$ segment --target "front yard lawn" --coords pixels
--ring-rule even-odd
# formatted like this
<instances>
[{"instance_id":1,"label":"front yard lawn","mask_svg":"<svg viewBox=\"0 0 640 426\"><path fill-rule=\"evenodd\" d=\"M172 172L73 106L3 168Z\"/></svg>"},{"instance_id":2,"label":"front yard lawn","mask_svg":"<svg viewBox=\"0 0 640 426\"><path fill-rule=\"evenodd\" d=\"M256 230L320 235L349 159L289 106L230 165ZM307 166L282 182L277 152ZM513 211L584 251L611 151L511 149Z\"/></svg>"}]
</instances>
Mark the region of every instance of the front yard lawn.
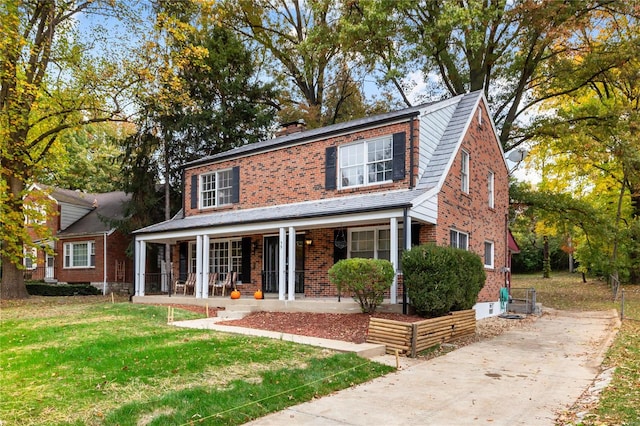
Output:
<instances>
[{"instance_id":1,"label":"front yard lawn","mask_svg":"<svg viewBox=\"0 0 640 426\"><path fill-rule=\"evenodd\" d=\"M274 411L383 375L393 369L352 355L337 354L324 350L282 341L223 334L211 331L177 328L167 324L167 308L105 301L94 303L97 298L85 297L78 303L58 304L71 298L37 298L13 305L3 302L0 321L0 425L178 425L194 421L200 424L240 424ZM175 320L198 318L196 313L175 309Z\"/></svg>"}]
</instances>

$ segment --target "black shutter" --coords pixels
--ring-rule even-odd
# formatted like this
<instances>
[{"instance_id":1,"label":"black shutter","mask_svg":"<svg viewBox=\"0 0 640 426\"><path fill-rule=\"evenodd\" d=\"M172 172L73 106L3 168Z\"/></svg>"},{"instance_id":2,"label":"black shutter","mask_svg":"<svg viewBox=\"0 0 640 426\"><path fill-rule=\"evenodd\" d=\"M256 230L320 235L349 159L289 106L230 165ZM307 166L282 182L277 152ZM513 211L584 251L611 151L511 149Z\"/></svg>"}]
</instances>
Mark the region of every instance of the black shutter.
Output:
<instances>
[{"instance_id":1,"label":"black shutter","mask_svg":"<svg viewBox=\"0 0 640 426\"><path fill-rule=\"evenodd\" d=\"M333 190L337 187L336 183L337 161L337 149L334 145L334 147L326 147L325 180L325 189L329 190Z\"/></svg>"},{"instance_id":2,"label":"black shutter","mask_svg":"<svg viewBox=\"0 0 640 426\"><path fill-rule=\"evenodd\" d=\"M235 166L232 170L232 189L231 202L234 203L239 203L240 185L240 168L239 166Z\"/></svg>"},{"instance_id":3,"label":"black shutter","mask_svg":"<svg viewBox=\"0 0 640 426\"><path fill-rule=\"evenodd\" d=\"M188 273L187 274L188 250L188 243L184 242L179 244L179 275L178 279L183 282L186 281Z\"/></svg>"},{"instance_id":4,"label":"black shutter","mask_svg":"<svg viewBox=\"0 0 640 426\"><path fill-rule=\"evenodd\" d=\"M195 174L191 176L191 189L190 193L191 203L191 208L195 210L198 206L198 178L199 176Z\"/></svg>"},{"instance_id":5,"label":"black shutter","mask_svg":"<svg viewBox=\"0 0 640 426\"><path fill-rule=\"evenodd\" d=\"M405 132L393 134L393 171L392 180L400 180L405 178L406 134Z\"/></svg>"},{"instance_id":6,"label":"black shutter","mask_svg":"<svg viewBox=\"0 0 640 426\"><path fill-rule=\"evenodd\" d=\"M251 259L252 241L251 237L242 237L242 273L239 278L241 282L247 284L251 283Z\"/></svg>"},{"instance_id":7,"label":"black shutter","mask_svg":"<svg viewBox=\"0 0 640 426\"><path fill-rule=\"evenodd\" d=\"M347 244L346 232L343 228L338 230L334 230L334 263L347 258L347 251L348 253L346 242ZM338 244L335 242L338 241Z\"/></svg>"}]
</instances>

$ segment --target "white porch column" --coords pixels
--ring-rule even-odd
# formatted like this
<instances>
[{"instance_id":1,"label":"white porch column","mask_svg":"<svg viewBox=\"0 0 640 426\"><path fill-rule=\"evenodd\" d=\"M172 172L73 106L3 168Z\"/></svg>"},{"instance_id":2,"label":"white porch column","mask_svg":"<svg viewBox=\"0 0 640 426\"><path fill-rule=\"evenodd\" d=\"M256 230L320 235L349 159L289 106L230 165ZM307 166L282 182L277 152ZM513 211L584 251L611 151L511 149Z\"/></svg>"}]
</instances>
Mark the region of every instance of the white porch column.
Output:
<instances>
[{"instance_id":1,"label":"white porch column","mask_svg":"<svg viewBox=\"0 0 640 426\"><path fill-rule=\"evenodd\" d=\"M278 272L279 294L279 300L285 300L286 266L286 247L285 243L286 237L286 228L279 228L279 253Z\"/></svg>"},{"instance_id":2,"label":"white porch column","mask_svg":"<svg viewBox=\"0 0 640 426\"><path fill-rule=\"evenodd\" d=\"M295 300L295 277L296 269L295 271L296 263L296 233L294 227L289 227L288 244L289 248L288 253L288 264L289 268L288 273L288 300Z\"/></svg>"},{"instance_id":3,"label":"white porch column","mask_svg":"<svg viewBox=\"0 0 640 426\"><path fill-rule=\"evenodd\" d=\"M393 266L394 272L394 277L392 285L390 292L390 304L397 304L398 274L398 223L397 218L393 217L390 220L390 260Z\"/></svg>"},{"instance_id":4,"label":"white porch column","mask_svg":"<svg viewBox=\"0 0 640 426\"><path fill-rule=\"evenodd\" d=\"M203 271L202 288L200 293L201 297L205 299L209 297L208 291L209 287L209 275L210 267L209 263L210 255L209 257L210 244L208 235L203 235L203 250L202 267Z\"/></svg>"},{"instance_id":5,"label":"white porch column","mask_svg":"<svg viewBox=\"0 0 640 426\"><path fill-rule=\"evenodd\" d=\"M145 272L146 258L146 243L143 241L136 240L135 247L135 294L138 296L145 296Z\"/></svg>"},{"instance_id":6,"label":"white porch column","mask_svg":"<svg viewBox=\"0 0 640 426\"><path fill-rule=\"evenodd\" d=\"M412 246L411 247L412 241L412 230L411 217L407 215L406 214L404 221L404 249L406 250L410 250Z\"/></svg>"},{"instance_id":7,"label":"white porch column","mask_svg":"<svg viewBox=\"0 0 640 426\"><path fill-rule=\"evenodd\" d=\"M196 238L196 280L195 284L194 293L196 298L202 298L202 276L203 270L202 265L203 251L203 236L199 234Z\"/></svg>"}]
</instances>

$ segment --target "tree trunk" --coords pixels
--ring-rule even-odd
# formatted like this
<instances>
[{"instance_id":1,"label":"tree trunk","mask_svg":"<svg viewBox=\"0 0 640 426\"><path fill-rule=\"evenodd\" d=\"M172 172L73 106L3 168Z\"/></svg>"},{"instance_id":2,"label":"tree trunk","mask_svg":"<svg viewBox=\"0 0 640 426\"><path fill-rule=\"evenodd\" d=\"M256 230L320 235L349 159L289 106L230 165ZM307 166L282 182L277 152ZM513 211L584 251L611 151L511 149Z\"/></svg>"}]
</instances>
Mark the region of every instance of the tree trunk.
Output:
<instances>
[{"instance_id":1,"label":"tree trunk","mask_svg":"<svg viewBox=\"0 0 640 426\"><path fill-rule=\"evenodd\" d=\"M23 270L19 268L14 258L10 257L3 251L2 260L2 280L0 290L0 299L23 299L29 297L25 284ZM23 217L22 223L24 224L24 214L22 206L22 192L24 188L24 183L20 178L13 175L5 175L4 177L9 185L9 191L5 214L17 214ZM16 233L15 237L21 240L21 233ZM23 241L18 241L17 244L22 245Z\"/></svg>"}]
</instances>

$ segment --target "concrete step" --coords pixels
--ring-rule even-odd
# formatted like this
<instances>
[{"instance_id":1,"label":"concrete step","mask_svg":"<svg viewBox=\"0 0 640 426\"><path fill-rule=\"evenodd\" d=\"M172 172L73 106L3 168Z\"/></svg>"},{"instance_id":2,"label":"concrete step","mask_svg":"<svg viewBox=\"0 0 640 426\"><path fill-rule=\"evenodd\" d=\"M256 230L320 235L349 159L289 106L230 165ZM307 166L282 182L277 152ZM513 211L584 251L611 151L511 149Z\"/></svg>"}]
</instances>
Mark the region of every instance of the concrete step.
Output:
<instances>
[{"instance_id":1,"label":"concrete step","mask_svg":"<svg viewBox=\"0 0 640 426\"><path fill-rule=\"evenodd\" d=\"M221 310L217 312L217 317L226 320L241 319L250 314L251 312L252 311L230 310Z\"/></svg>"}]
</instances>

